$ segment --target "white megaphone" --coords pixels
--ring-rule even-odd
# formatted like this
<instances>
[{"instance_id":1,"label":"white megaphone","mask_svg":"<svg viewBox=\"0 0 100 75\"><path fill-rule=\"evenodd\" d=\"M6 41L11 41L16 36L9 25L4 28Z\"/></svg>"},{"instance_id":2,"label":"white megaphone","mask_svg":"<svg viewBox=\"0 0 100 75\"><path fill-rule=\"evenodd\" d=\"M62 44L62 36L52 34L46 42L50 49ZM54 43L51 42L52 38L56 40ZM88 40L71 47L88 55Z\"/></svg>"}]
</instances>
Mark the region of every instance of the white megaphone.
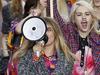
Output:
<instances>
[{"instance_id":1,"label":"white megaphone","mask_svg":"<svg viewBox=\"0 0 100 75\"><path fill-rule=\"evenodd\" d=\"M29 39L27 40L35 42L43 40L46 44L48 40L47 34L46 36L47 26L45 22L42 18L35 16L33 16L28 18L23 22L22 29L22 33L26 39Z\"/></svg>"}]
</instances>

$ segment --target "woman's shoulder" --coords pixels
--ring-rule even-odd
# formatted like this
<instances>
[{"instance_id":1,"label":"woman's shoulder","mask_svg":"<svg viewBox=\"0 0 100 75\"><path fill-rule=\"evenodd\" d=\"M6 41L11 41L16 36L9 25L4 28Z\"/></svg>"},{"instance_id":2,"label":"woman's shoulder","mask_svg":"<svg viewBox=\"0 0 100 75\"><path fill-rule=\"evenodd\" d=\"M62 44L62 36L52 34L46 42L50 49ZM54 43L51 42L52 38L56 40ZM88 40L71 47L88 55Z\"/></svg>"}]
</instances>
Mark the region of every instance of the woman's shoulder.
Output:
<instances>
[{"instance_id":1,"label":"woman's shoulder","mask_svg":"<svg viewBox=\"0 0 100 75\"><path fill-rule=\"evenodd\" d=\"M62 61L66 61L64 62L69 63L69 61L66 57L64 52L61 50L60 49L57 53L58 59Z\"/></svg>"},{"instance_id":2,"label":"woman's shoulder","mask_svg":"<svg viewBox=\"0 0 100 75\"><path fill-rule=\"evenodd\" d=\"M63 70L64 74L68 74L71 75L72 68L73 64L69 62L65 55L63 51L60 50L60 54L58 58L58 61L57 66L58 64L57 69L62 72Z\"/></svg>"},{"instance_id":3,"label":"woman's shoulder","mask_svg":"<svg viewBox=\"0 0 100 75\"><path fill-rule=\"evenodd\" d=\"M31 60L32 56L32 50L30 48L26 53L25 55L20 58L19 62L27 61Z\"/></svg>"}]
</instances>

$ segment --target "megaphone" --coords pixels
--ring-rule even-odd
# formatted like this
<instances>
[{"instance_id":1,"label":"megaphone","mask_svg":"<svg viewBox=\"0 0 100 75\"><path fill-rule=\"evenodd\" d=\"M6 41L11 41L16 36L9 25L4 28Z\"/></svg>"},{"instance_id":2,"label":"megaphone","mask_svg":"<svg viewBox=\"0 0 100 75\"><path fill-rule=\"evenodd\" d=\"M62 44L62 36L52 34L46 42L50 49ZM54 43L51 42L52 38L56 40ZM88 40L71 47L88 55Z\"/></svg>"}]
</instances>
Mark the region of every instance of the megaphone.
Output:
<instances>
[{"instance_id":1,"label":"megaphone","mask_svg":"<svg viewBox=\"0 0 100 75\"><path fill-rule=\"evenodd\" d=\"M42 18L35 16L33 16L28 18L23 22L22 29L21 28L23 36L27 39L27 40L35 42L43 40L46 44L48 40L47 34L46 36L47 26L45 22Z\"/></svg>"}]
</instances>

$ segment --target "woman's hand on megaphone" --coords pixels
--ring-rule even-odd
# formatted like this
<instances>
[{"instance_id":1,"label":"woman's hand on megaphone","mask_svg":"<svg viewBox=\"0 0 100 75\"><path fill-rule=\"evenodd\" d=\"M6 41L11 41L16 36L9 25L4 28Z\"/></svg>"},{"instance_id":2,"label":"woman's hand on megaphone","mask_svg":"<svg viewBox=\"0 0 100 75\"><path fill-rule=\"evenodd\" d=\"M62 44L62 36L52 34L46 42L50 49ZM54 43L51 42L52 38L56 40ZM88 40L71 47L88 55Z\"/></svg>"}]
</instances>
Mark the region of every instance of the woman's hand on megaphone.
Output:
<instances>
[{"instance_id":1,"label":"woman's hand on megaphone","mask_svg":"<svg viewBox=\"0 0 100 75\"><path fill-rule=\"evenodd\" d=\"M33 46L33 61L38 61L42 53L42 52L44 45L44 41L40 41L36 43L37 44Z\"/></svg>"}]
</instances>

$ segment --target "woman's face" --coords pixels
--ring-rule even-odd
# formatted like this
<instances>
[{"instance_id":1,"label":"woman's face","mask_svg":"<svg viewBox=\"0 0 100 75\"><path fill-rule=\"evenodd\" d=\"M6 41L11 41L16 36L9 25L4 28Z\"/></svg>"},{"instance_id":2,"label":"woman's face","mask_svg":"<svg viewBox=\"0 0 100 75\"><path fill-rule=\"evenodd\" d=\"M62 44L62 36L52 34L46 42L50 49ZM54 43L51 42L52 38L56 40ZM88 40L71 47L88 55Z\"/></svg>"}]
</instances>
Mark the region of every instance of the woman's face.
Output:
<instances>
[{"instance_id":1,"label":"woman's face","mask_svg":"<svg viewBox=\"0 0 100 75\"><path fill-rule=\"evenodd\" d=\"M93 0L94 4L94 6L99 7L100 7L100 0Z\"/></svg>"},{"instance_id":2,"label":"woman's face","mask_svg":"<svg viewBox=\"0 0 100 75\"><path fill-rule=\"evenodd\" d=\"M89 31L92 23L92 16L88 9L86 7L82 6L81 6L77 8L75 14L75 22L77 26L78 30L79 31L83 33Z\"/></svg>"},{"instance_id":3,"label":"woman's face","mask_svg":"<svg viewBox=\"0 0 100 75\"><path fill-rule=\"evenodd\" d=\"M47 6L47 0L40 0L40 4L44 7L46 8Z\"/></svg>"},{"instance_id":4,"label":"woman's face","mask_svg":"<svg viewBox=\"0 0 100 75\"><path fill-rule=\"evenodd\" d=\"M54 38L55 40L54 35L53 29L49 24L47 27L47 32L46 33L48 37L48 43L47 41L46 46L51 45L54 43Z\"/></svg>"}]
</instances>

